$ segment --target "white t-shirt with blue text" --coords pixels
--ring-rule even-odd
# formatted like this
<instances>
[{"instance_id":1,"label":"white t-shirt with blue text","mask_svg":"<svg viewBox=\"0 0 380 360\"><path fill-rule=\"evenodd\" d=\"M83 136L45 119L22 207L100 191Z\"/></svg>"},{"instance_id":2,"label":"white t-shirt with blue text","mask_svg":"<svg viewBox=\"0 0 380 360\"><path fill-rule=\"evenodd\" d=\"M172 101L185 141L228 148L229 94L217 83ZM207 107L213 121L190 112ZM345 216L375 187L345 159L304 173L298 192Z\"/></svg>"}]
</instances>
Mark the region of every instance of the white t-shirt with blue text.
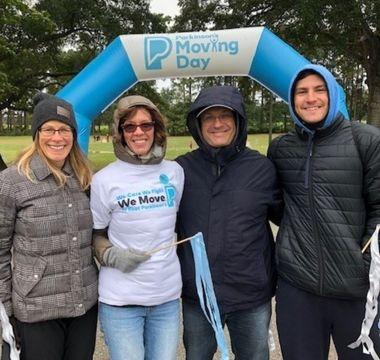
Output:
<instances>
[{"instance_id":1,"label":"white t-shirt with blue text","mask_svg":"<svg viewBox=\"0 0 380 360\"><path fill-rule=\"evenodd\" d=\"M150 251L162 246L175 242L175 231L176 215L182 194L184 181L184 174L182 168L174 161L163 160L160 164L150 165L134 165L120 160L116 160L95 174L91 186L91 207L95 229L102 229L108 227L108 237L115 246L122 248L131 248L143 251ZM125 273L113 268L102 266L99 275L99 300L104 303L117 306L128 305L138 305L149 306L158 305L179 298L182 286L180 267L175 246L153 253L150 259L140 264L136 269L129 273Z\"/></svg>"}]
</instances>

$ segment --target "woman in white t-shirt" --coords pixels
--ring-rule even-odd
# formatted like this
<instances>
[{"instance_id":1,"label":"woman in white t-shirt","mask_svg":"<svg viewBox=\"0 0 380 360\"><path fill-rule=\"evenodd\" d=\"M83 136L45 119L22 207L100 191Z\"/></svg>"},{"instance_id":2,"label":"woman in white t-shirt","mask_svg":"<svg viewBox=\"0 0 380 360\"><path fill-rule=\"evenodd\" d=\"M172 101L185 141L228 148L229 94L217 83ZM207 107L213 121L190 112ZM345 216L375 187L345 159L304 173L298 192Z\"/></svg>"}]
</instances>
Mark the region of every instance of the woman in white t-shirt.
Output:
<instances>
[{"instance_id":1,"label":"woman in white t-shirt","mask_svg":"<svg viewBox=\"0 0 380 360\"><path fill-rule=\"evenodd\" d=\"M94 222L94 243L97 257L101 264L99 279L99 316L106 343L112 360L175 359L178 340L180 306L179 301L182 285L179 261L177 257L175 246L167 246L175 242L175 229L176 215L183 190L184 178L183 170L176 162L164 160L166 145L166 131L163 117L155 105L149 100L141 96L127 96L119 101L115 113L114 150L117 160L95 174L91 187L91 206ZM154 251L162 246L162 250Z\"/></svg>"}]
</instances>

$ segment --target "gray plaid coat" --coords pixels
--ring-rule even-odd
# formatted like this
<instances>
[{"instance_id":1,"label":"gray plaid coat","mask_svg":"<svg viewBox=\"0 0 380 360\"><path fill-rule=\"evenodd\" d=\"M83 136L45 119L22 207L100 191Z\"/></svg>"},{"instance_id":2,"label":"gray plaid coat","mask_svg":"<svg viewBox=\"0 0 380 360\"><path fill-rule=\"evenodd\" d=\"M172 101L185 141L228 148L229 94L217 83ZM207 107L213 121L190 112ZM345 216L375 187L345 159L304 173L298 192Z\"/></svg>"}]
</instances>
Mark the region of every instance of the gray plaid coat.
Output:
<instances>
[{"instance_id":1,"label":"gray plaid coat","mask_svg":"<svg viewBox=\"0 0 380 360\"><path fill-rule=\"evenodd\" d=\"M35 155L31 161L31 167L37 181L33 183L24 176L19 174L16 167L12 166L0 173L0 297L9 315L13 314L18 319L25 322L34 322L52 319L81 316L97 302L97 269L93 259L91 246L92 220L88 197L81 189L70 166L66 164L62 170L69 176L66 186L59 188L47 167L39 156ZM13 268L11 268L11 249L13 255L12 260Z\"/></svg>"}]
</instances>

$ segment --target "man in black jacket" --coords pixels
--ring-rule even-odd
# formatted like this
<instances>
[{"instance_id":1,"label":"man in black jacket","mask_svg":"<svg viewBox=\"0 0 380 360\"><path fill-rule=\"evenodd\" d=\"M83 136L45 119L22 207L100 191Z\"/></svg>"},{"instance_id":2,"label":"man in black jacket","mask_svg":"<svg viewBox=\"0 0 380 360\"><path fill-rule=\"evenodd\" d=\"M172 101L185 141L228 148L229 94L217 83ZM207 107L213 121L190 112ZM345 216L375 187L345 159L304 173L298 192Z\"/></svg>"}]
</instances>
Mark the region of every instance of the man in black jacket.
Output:
<instances>
[{"instance_id":1,"label":"man in black jacket","mask_svg":"<svg viewBox=\"0 0 380 360\"><path fill-rule=\"evenodd\" d=\"M276 243L276 256L279 279L276 297L277 326L284 360L321 360L328 358L329 344L332 336L340 360L367 359L360 349L351 350L347 346L356 340L360 333L361 324L364 317L370 260L369 249L362 253L364 246L380 221L380 130L365 124L352 123L344 119L338 108L339 95L337 82L328 70L319 65L306 65L295 77L291 84L289 92L289 107L291 116L296 126L295 130L273 141L269 149L268 156L275 163L283 190L285 205L284 213ZM379 334L371 335L376 350L380 349Z\"/></svg>"},{"instance_id":2,"label":"man in black jacket","mask_svg":"<svg viewBox=\"0 0 380 360\"><path fill-rule=\"evenodd\" d=\"M217 86L202 90L190 108L187 118L187 126L199 148L176 159L185 171L185 185L178 216L178 230L180 238L190 237L201 230L203 234L215 292L223 324L227 325L231 337L232 349L237 359L251 359L260 360L269 358L268 343L268 331L271 312L271 298L274 294L275 282L275 271L273 261L274 242L268 219L280 214L282 205L274 166L266 157L253 150L246 148L247 130L247 120L242 97L236 88L228 86ZM212 327L206 319L200 307L196 290L193 255L190 244L178 247L183 283L182 297L183 301L184 340L187 360L211 360L216 350L216 343Z\"/></svg>"}]
</instances>

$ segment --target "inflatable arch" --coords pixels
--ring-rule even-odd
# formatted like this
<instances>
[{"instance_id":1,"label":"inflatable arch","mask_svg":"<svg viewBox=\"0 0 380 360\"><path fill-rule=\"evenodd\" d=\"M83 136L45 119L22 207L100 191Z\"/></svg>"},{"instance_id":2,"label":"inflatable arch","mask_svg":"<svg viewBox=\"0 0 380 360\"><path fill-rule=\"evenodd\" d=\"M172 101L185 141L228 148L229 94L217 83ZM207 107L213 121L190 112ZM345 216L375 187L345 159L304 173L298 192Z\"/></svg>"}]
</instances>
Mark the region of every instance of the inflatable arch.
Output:
<instances>
[{"instance_id":1,"label":"inflatable arch","mask_svg":"<svg viewBox=\"0 0 380 360\"><path fill-rule=\"evenodd\" d=\"M292 48L267 29L263 27L255 27L216 31L166 34L123 35L118 37L63 88L56 95L70 102L74 108L78 125L78 141L83 151L87 152L92 121L121 95L139 81L173 77L199 77L223 75L249 76L287 102L288 85L299 68L309 62ZM343 89L341 89L340 111L348 118Z\"/></svg>"}]
</instances>

